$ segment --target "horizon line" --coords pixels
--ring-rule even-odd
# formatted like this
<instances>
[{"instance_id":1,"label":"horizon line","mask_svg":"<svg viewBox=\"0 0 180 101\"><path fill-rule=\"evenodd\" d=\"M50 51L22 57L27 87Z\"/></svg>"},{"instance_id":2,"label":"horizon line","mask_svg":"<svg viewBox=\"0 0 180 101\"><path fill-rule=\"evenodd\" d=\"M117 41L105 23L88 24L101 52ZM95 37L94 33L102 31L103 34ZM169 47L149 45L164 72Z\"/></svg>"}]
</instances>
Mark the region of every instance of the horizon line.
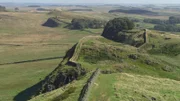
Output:
<instances>
[{"instance_id":1,"label":"horizon line","mask_svg":"<svg viewBox=\"0 0 180 101\"><path fill-rule=\"evenodd\" d=\"M56 5L61 4L89 4L104 5L114 5L129 4L133 4L148 5L173 5L171 4L176 5L180 5L180 3L134 3L136 2L132 3L67 3L53 2L0 2L1 5L1 3L4 4L9 4L7 3L12 4L58 4Z\"/></svg>"}]
</instances>

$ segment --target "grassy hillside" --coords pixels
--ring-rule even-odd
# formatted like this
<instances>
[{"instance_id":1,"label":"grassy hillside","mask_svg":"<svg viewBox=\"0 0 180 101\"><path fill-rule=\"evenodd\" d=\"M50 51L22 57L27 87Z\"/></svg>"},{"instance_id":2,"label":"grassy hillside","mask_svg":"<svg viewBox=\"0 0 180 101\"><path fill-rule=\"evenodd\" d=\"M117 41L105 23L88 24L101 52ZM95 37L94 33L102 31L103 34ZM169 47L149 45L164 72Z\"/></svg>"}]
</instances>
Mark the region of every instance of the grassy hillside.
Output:
<instances>
[{"instance_id":1,"label":"grassy hillside","mask_svg":"<svg viewBox=\"0 0 180 101\"><path fill-rule=\"evenodd\" d=\"M29 60L43 59L48 58L63 56L69 48L73 45L80 39L85 36L90 35L95 35L102 32L102 29L94 29L96 30L89 29L84 30L86 31L76 30L71 30L64 28L65 24L62 25L62 27L54 28L50 28L42 26L42 25L50 16L45 13L40 13L20 12L2 12L0 15L0 64L10 63ZM19 64L4 65L0 65L0 76L1 74L0 83L1 81L0 88L0 101L12 101L14 97L28 88L34 85L40 81L48 75L51 71L55 69L61 60L62 59L55 59L53 60L48 60L44 61L34 62ZM20 96L24 99L25 97ZM19 101L16 98L15 100Z\"/></svg>"},{"instance_id":2,"label":"grassy hillside","mask_svg":"<svg viewBox=\"0 0 180 101\"><path fill-rule=\"evenodd\" d=\"M89 95L86 99L90 99L90 101L96 101L99 99L107 101L112 101L122 99L122 101L129 99L130 100L151 101L155 100L166 101L170 100L174 101L178 101L180 99L179 90L177 86L180 82L180 74L179 59L179 50L174 54L166 55L166 48L160 46L164 44L171 44L171 45L180 43L179 41L180 37L171 35L148 30L148 43L146 43L140 47L134 47L130 45L126 41L126 44L114 42L106 39L100 36L93 36L85 37L78 42L74 47L69 50L60 65L43 81L43 85L41 89L41 93L48 92L54 89L58 89L59 87L59 93L63 87L68 84L73 84L80 81L84 78L88 79L86 75L97 68L101 69L101 73L97 81L92 84L94 84L91 90L86 93ZM50 92L39 96L31 100L33 101L36 99L42 99L46 98L46 95L53 97ZM130 32L134 35L133 40L136 35L138 37L137 33ZM173 51L179 49L179 47L174 47ZM159 85L163 82L164 84L159 89ZM67 95L74 95L76 93L72 92ZM161 54L157 53L160 52L154 50L161 50ZM77 99L80 93L75 95ZM166 37L170 37L172 38L167 40ZM67 99L71 99L71 96L68 96ZM174 62L175 63L171 63L168 59ZM68 89L63 92L69 92ZM52 87L53 89L49 89L48 87ZM142 87L141 90L137 88ZM53 99L49 101L54 101ZM145 82L142 84L140 83ZM128 40L131 41L131 39Z\"/></svg>"},{"instance_id":3,"label":"grassy hillside","mask_svg":"<svg viewBox=\"0 0 180 101\"><path fill-rule=\"evenodd\" d=\"M64 71L68 70L77 71L72 65L64 65L70 60L74 60L70 62L75 62L81 65L82 69L86 69L87 75L82 80L81 77L75 78L81 80L76 83L71 84L79 86L76 94L72 93L76 99L79 97L79 93L92 71L98 67L102 69L103 73L123 72L136 74L141 75L149 75L160 78L169 78L179 80L179 71L178 66L180 66L180 57L178 49L179 45L179 40L178 36L170 35L165 34L152 31L153 35L150 40L152 40L150 43L144 46L139 49L131 46L113 42L100 37L93 37L83 38L83 37L91 35L97 35L101 34L103 30L102 28L98 29L70 30L63 27L68 24L62 23L60 27L55 28L51 28L42 26L49 18L57 16L61 21L66 22L70 22L74 18L90 18L103 20L107 20L112 19L116 17L125 17L136 18L142 20L145 18L153 18L166 19L170 16L166 14L162 16L151 16L132 14L126 14L122 13L114 14L108 14L108 11L112 9L117 9L117 7L109 6L94 6L89 8L93 10L92 12L71 12L65 10L72 9L78 9L71 7L58 7L56 8L63 11L46 13L42 12L30 12L37 8L25 7L19 7L20 11L18 12L1 12L0 17L0 64L17 62L21 61L41 59L63 56L66 52L70 48L77 42L79 41L82 37L84 41L78 43L77 52L74 53L73 58L67 56L63 61ZM50 60L18 64L4 65L0 65L0 101L12 101L13 99L16 101L25 101L21 99L27 99L30 95L22 95L32 93L32 86L44 79L48 75L57 67L61 59L56 59L54 60ZM143 28L153 28L154 24L147 24L139 22ZM10 11L14 11L14 7L8 7L7 10ZM171 15L174 12L170 11L162 11ZM53 92L52 97L50 92L50 97L55 98L54 93ZM71 101L73 98L69 97L67 100ZM42 95L44 100L48 97ZM54 9L57 7L49 7L50 9ZM166 48L171 48L174 50L169 50ZM83 85L78 85L80 81ZM143 59L147 59L148 61L143 61ZM169 46L173 43L173 47ZM142 56L137 59L136 58L136 57ZM179 14L179 12L175 12L175 13ZM170 40L169 37L173 37ZM130 58L134 58L134 56L136 60ZM71 82L75 82L75 79ZM156 44L156 47L153 46ZM152 46L154 47L152 50ZM150 66L149 63L150 59Z\"/></svg>"},{"instance_id":4,"label":"grassy hillside","mask_svg":"<svg viewBox=\"0 0 180 101\"><path fill-rule=\"evenodd\" d=\"M180 84L180 82L178 81L173 80L169 79L156 78L148 76L136 75L134 74L121 73L117 74L112 74L108 75L102 74L100 75L92 88L92 90L90 93L89 101L179 101L180 99L180 89L178 85Z\"/></svg>"}]
</instances>

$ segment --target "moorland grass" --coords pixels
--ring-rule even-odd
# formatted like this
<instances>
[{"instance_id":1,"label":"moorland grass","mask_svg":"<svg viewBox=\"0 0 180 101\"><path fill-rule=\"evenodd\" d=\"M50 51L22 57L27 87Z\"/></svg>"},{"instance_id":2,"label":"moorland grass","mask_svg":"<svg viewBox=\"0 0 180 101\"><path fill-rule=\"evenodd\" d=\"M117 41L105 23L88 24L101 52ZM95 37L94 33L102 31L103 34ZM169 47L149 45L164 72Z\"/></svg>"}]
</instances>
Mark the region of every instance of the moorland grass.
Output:
<instances>
[{"instance_id":1,"label":"moorland grass","mask_svg":"<svg viewBox=\"0 0 180 101\"><path fill-rule=\"evenodd\" d=\"M173 80L169 79L156 78L148 76L144 76L132 74L122 73L118 73L116 74L101 74L97 80L96 81L91 91L91 94L89 100L92 101L97 101L101 100L106 101L129 101L133 100L144 101L155 101L153 100L162 101L179 101L180 99L180 89L178 85L180 84L180 82L178 81Z\"/></svg>"}]
</instances>

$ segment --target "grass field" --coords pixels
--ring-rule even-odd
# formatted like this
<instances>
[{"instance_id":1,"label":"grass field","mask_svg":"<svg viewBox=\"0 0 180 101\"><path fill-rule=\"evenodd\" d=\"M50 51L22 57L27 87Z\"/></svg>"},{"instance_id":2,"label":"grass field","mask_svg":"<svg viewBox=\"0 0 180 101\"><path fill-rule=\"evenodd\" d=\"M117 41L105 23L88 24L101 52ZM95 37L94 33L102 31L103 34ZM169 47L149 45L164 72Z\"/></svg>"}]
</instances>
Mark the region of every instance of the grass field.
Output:
<instances>
[{"instance_id":1,"label":"grass field","mask_svg":"<svg viewBox=\"0 0 180 101\"><path fill-rule=\"evenodd\" d=\"M98 78L93 87L91 91L89 101L156 101L179 101L180 99L180 87L179 89L180 82L178 81L171 80L169 79L155 78L148 76L143 76L139 75L122 73L117 73L119 74L108 74L110 75L101 74Z\"/></svg>"},{"instance_id":2,"label":"grass field","mask_svg":"<svg viewBox=\"0 0 180 101\"><path fill-rule=\"evenodd\" d=\"M33 85L37 83L45 77L45 76L49 74L49 71L52 71L58 65L61 60L62 59L59 59L55 60L49 60L40 62L26 63L22 64L10 65L0 66L0 83L1 81L0 88L0 101L12 101L15 96L22 91Z\"/></svg>"},{"instance_id":3,"label":"grass field","mask_svg":"<svg viewBox=\"0 0 180 101\"><path fill-rule=\"evenodd\" d=\"M83 87L92 73L88 73L87 75L80 80L77 80L72 83L65 86L59 89L53 91L49 93L43 94L39 96L34 98L31 100L29 101L59 101L54 99L56 99L62 95L60 94L62 94L67 90L70 88L75 87L75 91L71 94L68 96L71 96L67 98L62 101L78 101L79 95L80 94Z\"/></svg>"},{"instance_id":4,"label":"grass field","mask_svg":"<svg viewBox=\"0 0 180 101\"><path fill-rule=\"evenodd\" d=\"M71 30L63 28L50 28L41 26L41 24L45 22L49 16L45 13L35 13L8 12L4 13L1 13L0 16L3 15L0 25L0 64L30 60L39 59L55 57L64 56L65 52L70 48L80 39L85 36L90 35L95 35L101 33L102 29L95 29L97 30L88 29L84 31L75 30ZM62 59L57 59L53 60L49 60L36 62L19 64L7 65L0 65L0 77L1 75L0 82L1 82L0 87L0 101L12 101L15 96L19 93L27 88L32 86L37 83L41 80L57 67L61 60Z\"/></svg>"}]
</instances>

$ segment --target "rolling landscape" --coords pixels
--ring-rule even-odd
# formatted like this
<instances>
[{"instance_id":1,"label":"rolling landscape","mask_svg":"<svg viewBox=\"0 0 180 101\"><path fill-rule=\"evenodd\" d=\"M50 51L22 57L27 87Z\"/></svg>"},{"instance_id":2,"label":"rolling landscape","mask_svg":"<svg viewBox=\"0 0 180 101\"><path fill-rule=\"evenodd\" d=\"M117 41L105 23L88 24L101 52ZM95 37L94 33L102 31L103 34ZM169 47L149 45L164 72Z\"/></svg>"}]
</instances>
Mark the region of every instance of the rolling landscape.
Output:
<instances>
[{"instance_id":1,"label":"rolling landscape","mask_svg":"<svg viewBox=\"0 0 180 101\"><path fill-rule=\"evenodd\" d=\"M0 3L0 101L180 101L180 8L178 4L91 4L84 4L28 3Z\"/></svg>"}]
</instances>

